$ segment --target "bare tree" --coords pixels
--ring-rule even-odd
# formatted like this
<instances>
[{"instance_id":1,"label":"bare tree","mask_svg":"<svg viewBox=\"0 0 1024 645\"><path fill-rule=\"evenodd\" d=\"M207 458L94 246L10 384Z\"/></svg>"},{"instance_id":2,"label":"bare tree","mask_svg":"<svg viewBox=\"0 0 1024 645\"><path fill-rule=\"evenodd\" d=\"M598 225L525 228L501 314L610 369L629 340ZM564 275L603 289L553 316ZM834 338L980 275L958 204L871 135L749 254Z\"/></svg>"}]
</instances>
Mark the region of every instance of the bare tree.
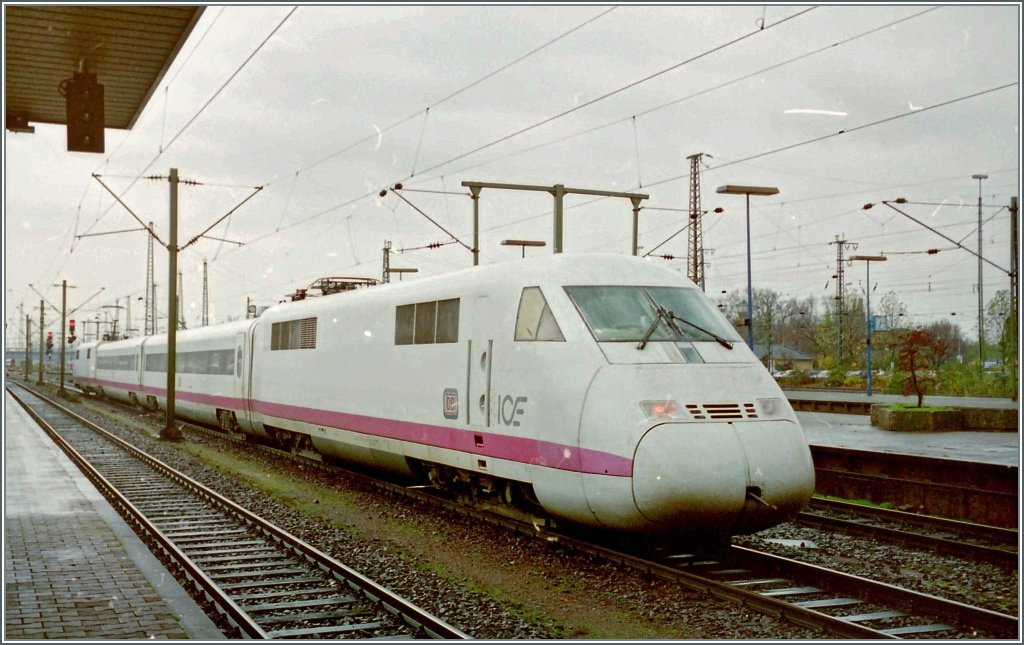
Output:
<instances>
[{"instance_id":1,"label":"bare tree","mask_svg":"<svg viewBox=\"0 0 1024 645\"><path fill-rule=\"evenodd\" d=\"M934 376L924 371L926 367L938 368L938 357L945 355L949 348L945 341L934 337L926 331L919 329L909 331L902 335L898 360L900 369L907 372L909 376L902 390L902 394L906 395L915 394L917 398L917 407L922 407L925 393L927 388L934 385L936 381Z\"/></svg>"}]
</instances>

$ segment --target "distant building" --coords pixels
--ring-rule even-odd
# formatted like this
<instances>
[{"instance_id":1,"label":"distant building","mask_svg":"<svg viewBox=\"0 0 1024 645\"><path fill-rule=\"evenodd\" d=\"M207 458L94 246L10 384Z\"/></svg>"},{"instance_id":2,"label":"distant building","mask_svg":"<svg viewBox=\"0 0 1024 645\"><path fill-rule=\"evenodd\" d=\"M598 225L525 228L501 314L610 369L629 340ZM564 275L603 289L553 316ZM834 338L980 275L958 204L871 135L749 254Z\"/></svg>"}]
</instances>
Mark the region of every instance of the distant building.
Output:
<instances>
[{"instance_id":1,"label":"distant building","mask_svg":"<svg viewBox=\"0 0 1024 645\"><path fill-rule=\"evenodd\" d=\"M780 344L773 344L771 347L771 365L766 365L771 371L782 365L790 365L789 369L803 371L807 371L813 369L814 357L810 356L790 347ZM754 343L753 352L762 363L767 363L767 346L763 344L758 344Z\"/></svg>"}]
</instances>

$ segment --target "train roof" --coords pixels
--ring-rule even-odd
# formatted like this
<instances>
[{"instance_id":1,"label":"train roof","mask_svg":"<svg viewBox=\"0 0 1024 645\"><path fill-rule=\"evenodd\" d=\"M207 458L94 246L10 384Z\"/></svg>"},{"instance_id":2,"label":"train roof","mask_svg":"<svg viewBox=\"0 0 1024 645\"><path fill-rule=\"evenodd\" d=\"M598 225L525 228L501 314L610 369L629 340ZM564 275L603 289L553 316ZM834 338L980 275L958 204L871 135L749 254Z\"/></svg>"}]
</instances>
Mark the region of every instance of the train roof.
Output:
<instances>
[{"instance_id":1,"label":"train roof","mask_svg":"<svg viewBox=\"0 0 1024 645\"><path fill-rule=\"evenodd\" d=\"M254 319L244 319L220 324L177 331L176 336L176 342L188 342L200 341L212 338L222 338L226 335L231 335L235 333L243 333L250 327L258 321ZM168 333L164 333L149 337L151 343L167 345L168 339Z\"/></svg>"},{"instance_id":2,"label":"train roof","mask_svg":"<svg viewBox=\"0 0 1024 645\"><path fill-rule=\"evenodd\" d=\"M405 282L393 283L337 294L278 304L264 311L259 319L275 321L317 312L337 304L361 301L375 301L379 299L416 301L420 299L455 297L482 287L495 288L521 288L525 286L552 286L598 284L604 285L695 286L687 277L652 260L630 256L610 254L556 254L480 266Z\"/></svg>"}]
</instances>

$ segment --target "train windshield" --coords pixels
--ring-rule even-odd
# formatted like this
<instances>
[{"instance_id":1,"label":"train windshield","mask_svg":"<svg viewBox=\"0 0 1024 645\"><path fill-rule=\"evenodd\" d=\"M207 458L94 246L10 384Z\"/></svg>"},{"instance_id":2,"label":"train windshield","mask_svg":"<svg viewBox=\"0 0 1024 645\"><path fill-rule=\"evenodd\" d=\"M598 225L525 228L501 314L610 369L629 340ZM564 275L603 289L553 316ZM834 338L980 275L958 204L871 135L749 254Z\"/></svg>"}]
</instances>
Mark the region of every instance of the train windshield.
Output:
<instances>
[{"instance_id":1,"label":"train windshield","mask_svg":"<svg viewBox=\"0 0 1024 645\"><path fill-rule=\"evenodd\" d=\"M601 342L641 342L658 316L656 307L662 307L675 317L691 324L676 325L658 324L647 340L652 341L716 341L715 335L730 341L741 341L737 332L708 301L702 292L695 288L622 286L574 286L565 288L597 340Z\"/></svg>"}]
</instances>

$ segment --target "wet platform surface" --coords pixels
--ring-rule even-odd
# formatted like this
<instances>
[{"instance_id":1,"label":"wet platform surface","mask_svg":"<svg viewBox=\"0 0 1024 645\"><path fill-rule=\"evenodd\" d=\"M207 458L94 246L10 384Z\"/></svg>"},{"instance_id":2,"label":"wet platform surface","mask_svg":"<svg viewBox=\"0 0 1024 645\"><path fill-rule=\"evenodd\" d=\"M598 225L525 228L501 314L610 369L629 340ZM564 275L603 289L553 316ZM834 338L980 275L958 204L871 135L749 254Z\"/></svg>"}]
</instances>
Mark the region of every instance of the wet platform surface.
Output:
<instances>
[{"instance_id":1,"label":"wet platform surface","mask_svg":"<svg viewBox=\"0 0 1024 645\"><path fill-rule=\"evenodd\" d=\"M978 462L1019 466L1021 450L1019 433L970 431L944 432L898 432L886 430L872 426L868 416L846 414L811 412L796 412L797 417L810 444L887 452L893 452Z\"/></svg>"},{"instance_id":2,"label":"wet platform surface","mask_svg":"<svg viewBox=\"0 0 1024 645\"><path fill-rule=\"evenodd\" d=\"M1021 451L1019 432L985 432L976 430L949 432L895 432L872 426L868 415L797 411L797 416L811 445L832 446L865 450L901 453L953 459L1019 466ZM789 399L796 398L822 400L866 401L871 403L916 402L916 397L873 394L869 397L863 392L845 392L787 389L783 391ZM1019 402L1006 399L974 397L951 397L927 395L925 404L1004 409L1019 409Z\"/></svg>"},{"instance_id":3,"label":"wet platform surface","mask_svg":"<svg viewBox=\"0 0 1024 645\"><path fill-rule=\"evenodd\" d=\"M790 399L803 399L827 401L852 401L872 403L889 403L902 402L916 405L917 401L916 396L907 396L884 394L873 392L870 396L864 391L843 391L815 389L783 388L784 394ZM1019 401L1002 398L978 397L962 397L933 395L929 394L924 399L925 405L937 405L970 408L1019 409Z\"/></svg>"},{"instance_id":4,"label":"wet platform surface","mask_svg":"<svg viewBox=\"0 0 1024 645\"><path fill-rule=\"evenodd\" d=\"M214 640L226 638L95 488L5 390L4 399L4 591L5 595L4 640L80 639L91 640L189 639Z\"/></svg>"}]
</instances>

